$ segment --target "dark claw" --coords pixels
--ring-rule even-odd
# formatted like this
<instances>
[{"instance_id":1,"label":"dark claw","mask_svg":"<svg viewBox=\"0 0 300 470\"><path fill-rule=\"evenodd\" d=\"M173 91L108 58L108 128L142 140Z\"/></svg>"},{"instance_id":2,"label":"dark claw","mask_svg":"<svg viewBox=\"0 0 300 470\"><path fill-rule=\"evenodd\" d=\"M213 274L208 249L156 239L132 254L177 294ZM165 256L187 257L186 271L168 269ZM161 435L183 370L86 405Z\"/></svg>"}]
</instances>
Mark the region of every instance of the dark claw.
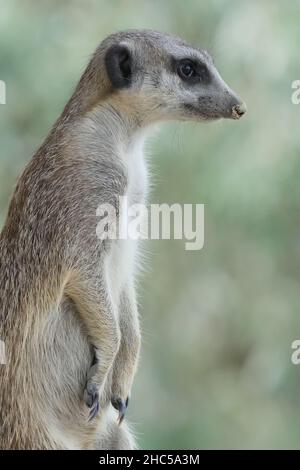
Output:
<instances>
[{"instance_id":1,"label":"dark claw","mask_svg":"<svg viewBox=\"0 0 300 470\"><path fill-rule=\"evenodd\" d=\"M97 385L92 383L92 384L88 382L86 388L84 392L84 399L85 403L90 410L89 421L90 421L94 418L95 418L98 413L99 409L99 396L98 389Z\"/></svg>"},{"instance_id":2,"label":"dark claw","mask_svg":"<svg viewBox=\"0 0 300 470\"><path fill-rule=\"evenodd\" d=\"M97 415L99 411L99 386L94 383L93 378L97 375L98 365L98 361L95 347L93 347L93 357L92 361L91 366L87 374L87 379L86 386L84 392L84 401L87 407L90 408L89 421L93 420Z\"/></svg>"},{"instance_id":3,"label":"dark claw","mask_svg":"<svg viewBox=\"0 0 300 470\"><path fill-rule=\"evenodd\" d=\"M88 421L90 422L91 421L96 417L99 411L99 401L97 401L94 407L91 409Z\"/></svg>"},{"instance_id":4,"label":"dark claw","mask_svg":"<svg viewBox=\"0 0 300 470\"><path fill-rule=\"evenodd\" d=\"M119 411L118 422L119 425L122 425L121 424L124 419L126 411L128 406L129 400L129 398L127 398L125 402L120 398L113 398L111 401L112 404L114 408L118 411Z\"/></svg>"}]
</instances>

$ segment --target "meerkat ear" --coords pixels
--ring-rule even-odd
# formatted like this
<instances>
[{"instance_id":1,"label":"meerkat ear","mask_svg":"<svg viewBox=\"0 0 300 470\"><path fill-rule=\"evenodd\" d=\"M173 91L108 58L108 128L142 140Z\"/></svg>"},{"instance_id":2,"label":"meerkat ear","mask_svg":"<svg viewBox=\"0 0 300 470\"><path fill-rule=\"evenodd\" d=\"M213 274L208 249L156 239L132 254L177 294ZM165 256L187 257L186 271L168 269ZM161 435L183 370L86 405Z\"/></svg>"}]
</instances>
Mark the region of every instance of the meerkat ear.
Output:
<instances>
[{"instance_id":1,"label":"meerkat ear","mask_svg":"<svg viewBox=\"0 0 300 470\"><path fill-rule=\"evenodd\" d=\"M131 85L132 71L132 59L131 54L127 46L123 45L112 45L107 51L105 57L105 63L107 71L108 76L112 84L116 88L127 88Z\"/></svg>"}]
</instances>

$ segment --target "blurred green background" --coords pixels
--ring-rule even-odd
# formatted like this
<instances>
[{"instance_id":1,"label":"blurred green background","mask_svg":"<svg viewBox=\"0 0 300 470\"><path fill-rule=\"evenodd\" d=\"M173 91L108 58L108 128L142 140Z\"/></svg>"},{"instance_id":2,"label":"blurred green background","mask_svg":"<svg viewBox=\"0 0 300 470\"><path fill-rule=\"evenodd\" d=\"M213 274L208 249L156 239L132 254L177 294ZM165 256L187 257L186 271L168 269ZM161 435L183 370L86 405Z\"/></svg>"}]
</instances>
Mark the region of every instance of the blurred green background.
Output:
<instances>
[{"instance_id":1,"label":"blurred green background","mask_svg":"<svg viewBox=\"0 0 300 470\"><path fill-rule=\"evenodd\" d=\"M139 296L143 335L142 358L131 401L130 418L134 425L140 446L144 448L300 448L300 366L291 365L291 342L300 338L300 219L300 107L291 103L291 82L300 78L299 48L300 44L300 2L220 0L156 0L66 1L0 0L0 79L7 83L7 105L0 105L0 221L2 225L17 176L46 135L71 93L93 50L106 35L120 29L147 27L174 33L208 49L224 79L248 104L248 114L240 122L224 121L209 125L181 124L166 125L151 145L155 185L151 198L153 202L205 203L205 247L199 252L184 251L184 241L147 241L149 261L140 283Z\"/></svg>"}]
</instances>

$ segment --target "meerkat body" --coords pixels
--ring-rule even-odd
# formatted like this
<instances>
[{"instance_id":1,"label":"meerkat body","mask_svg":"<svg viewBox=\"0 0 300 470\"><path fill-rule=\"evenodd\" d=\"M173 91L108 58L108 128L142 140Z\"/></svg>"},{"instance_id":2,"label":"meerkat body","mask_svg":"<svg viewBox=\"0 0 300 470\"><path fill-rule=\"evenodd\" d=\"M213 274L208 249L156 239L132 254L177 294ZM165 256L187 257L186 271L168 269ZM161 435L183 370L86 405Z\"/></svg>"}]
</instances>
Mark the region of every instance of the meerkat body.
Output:
<instances>
[{"instance_id":1,"label":"meerkat body","mask_svg":"<svg viewBox=\"0 0 300 470\"><path fill-rule=\"evenodd\" d=\"M135 449L134 438L123 420L139 356L140 338L135 291L135 272L138 265L138 248L133 240L116 240L102 239L95 233L98 222L97 209L101 204L109 204L116 208L119 220L126 222L126 212L119 204L119 198L126 196L129 205L143 202L147 193L148 177L143 155L143 143L147 128L154 123L165 119L204 120L226 117L238 118L245 112L240 101L220 78L207 53L170 36L152 31L131 31L110 36L98 48L59 120L22 175L10 205L7 220L0 237L0 339L5 342L7 364L0 367L0 449Z\"/></svg>"}]
</instances>

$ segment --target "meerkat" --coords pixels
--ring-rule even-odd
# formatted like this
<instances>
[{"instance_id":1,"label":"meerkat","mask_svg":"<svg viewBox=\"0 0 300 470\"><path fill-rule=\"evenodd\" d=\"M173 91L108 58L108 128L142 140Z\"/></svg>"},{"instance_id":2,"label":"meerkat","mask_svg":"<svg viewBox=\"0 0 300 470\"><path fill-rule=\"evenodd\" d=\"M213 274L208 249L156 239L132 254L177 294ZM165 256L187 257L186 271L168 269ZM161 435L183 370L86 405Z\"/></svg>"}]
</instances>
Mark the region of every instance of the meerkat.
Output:
<instances>
[{"instance_id":1,"label":"meerkat","mask_svg":"<svg viewBox=\"0 0 300 470\"><path fill-rule=\"evenodd\" d=\"M6 343L6 365L0 365L0 449L136 449L136 442L124 418L137 365L141 341L135 289L136 269L138 265L138 248L132 240L103 240L96 236L97 208L102 203L113 204L120 219L123 209L117 206L119 196L126 196L130 204L144 201L147 194L148 178L143 152L144 140L152 124L169 120L211 121L221 118L239 119L245 112L245 105L223 81L207 52L170 35L150 30L132 30L111 35L102 42L92 57L75 90L49 135L33 157L18 182L0 238L0 339Z\"/></svg>"}]
</instances>

